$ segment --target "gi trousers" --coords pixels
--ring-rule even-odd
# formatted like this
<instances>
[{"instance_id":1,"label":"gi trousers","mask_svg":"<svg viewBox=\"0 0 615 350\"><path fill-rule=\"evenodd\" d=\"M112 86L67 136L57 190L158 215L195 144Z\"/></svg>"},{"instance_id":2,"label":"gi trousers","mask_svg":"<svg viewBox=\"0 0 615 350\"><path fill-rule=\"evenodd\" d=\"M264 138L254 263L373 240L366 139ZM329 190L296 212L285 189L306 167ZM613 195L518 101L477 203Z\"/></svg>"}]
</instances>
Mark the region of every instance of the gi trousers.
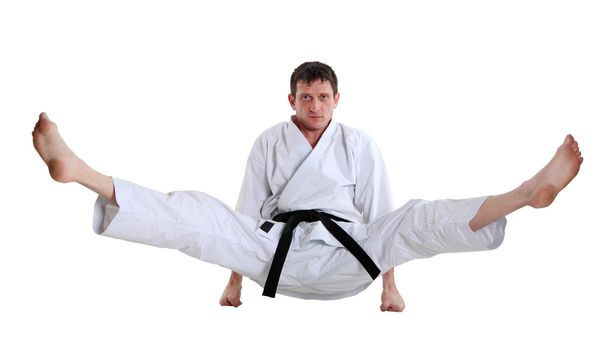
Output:
<instances>
[{"instance_id":1,"label":"gi trousers","mask_svg":"<svg viewBox=\"0 0 615 350\"><path fill-rule=\"evenodd\" d=\"M265 282L284 223L272 223L273 227L265 231L260 228L265 220L257 220L237 212L218 200L204 193L192 191L161 193L114 177L115 194L118 206L112 205L100 196L95 203L93 226L95 232L107 236L159 247L175 249L198 259L234 270L263 286ZM413 259L426 258L443 253L491 250L496 248L503 242L506 218L499 220L473 233L468 224L487 197L458 200L411 200L398 209L368 224L338 223L349 235L353 237L383 272ZM305 299L336 299L354 295L368 287L372 279L356 258L333 237L320 222L299 224L293 232L293 240L278 285L278 293Z\"/></svg>"}]
</instances>

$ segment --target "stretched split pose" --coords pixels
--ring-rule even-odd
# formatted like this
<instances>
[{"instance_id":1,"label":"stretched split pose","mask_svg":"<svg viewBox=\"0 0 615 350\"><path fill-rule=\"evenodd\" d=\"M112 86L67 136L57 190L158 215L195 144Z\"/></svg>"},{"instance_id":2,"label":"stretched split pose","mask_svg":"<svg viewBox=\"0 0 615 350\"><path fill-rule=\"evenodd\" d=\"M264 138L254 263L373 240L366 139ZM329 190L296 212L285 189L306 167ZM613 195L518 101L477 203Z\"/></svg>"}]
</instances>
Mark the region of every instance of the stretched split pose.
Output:
<instances>
[{"instance_id":1,"label":"stretched split pose","mask_svg":"<svg viewBox=\"0 0 615 350\"><path fill-rule=\"evenodd\" d=\"M383 273L382 311L402 311L405 303L395 285L393 267L414 259L430 257L440 253L487 250L497 248L504 239L505 216L525 206L540 208L550 205L559 193L577 174L583 159L576 141L569 134L544 168L512 191L493 196L456 200L411 200L400 208L393 210L389 184L383 161L373 141L363 132L332 121L332 116L340 97L335 73L328 65L317 62L305 62L292 73L288 100L295 113L289 120L269 128L258 137L250 154L236 210L201 192L185 191L165 194L95 171L65 144L56 125L42 112L32 134L35 148L48 167L51 177L58 182L76 182L98 194L94 215L94 230L99 234L160 247L177 249L196 258L225 267L233 271L220 300L221 305L240 306L242 274L264 286L264 295L274 297L276 292L299 298L333 299L351 296L365 289L379 274Z\"/></svg>"}]
</instances>

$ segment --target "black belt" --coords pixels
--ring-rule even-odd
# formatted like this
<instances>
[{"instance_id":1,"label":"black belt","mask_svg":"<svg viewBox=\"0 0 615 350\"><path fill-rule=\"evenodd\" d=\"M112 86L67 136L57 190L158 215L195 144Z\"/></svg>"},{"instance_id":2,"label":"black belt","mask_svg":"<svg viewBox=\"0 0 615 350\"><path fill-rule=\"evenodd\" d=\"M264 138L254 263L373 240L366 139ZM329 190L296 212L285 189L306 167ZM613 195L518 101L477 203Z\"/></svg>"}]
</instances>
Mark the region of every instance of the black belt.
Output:
<instances>
[{"instance_id":1,"label":"black belt","mask_svg":"<svg viewBox=\"0 0 615 350\"><path fill-rule=\"evenodd\" d=\"M354 239L332 220L345 222L349 221L327 213L314 210L299 210L276 215L271 221L284 222L286 223L277 246L264 288L263 295L274 298L283 266L292 240L292 235L294 230L300 222L310 222L321 221L327 230L354 256L358 259L370 276L374 279L380 274L380 270L373 261ZM265 226L267 232L271 227L271 223L267 222L262 226Z\"/></svg>"}]
</instances>

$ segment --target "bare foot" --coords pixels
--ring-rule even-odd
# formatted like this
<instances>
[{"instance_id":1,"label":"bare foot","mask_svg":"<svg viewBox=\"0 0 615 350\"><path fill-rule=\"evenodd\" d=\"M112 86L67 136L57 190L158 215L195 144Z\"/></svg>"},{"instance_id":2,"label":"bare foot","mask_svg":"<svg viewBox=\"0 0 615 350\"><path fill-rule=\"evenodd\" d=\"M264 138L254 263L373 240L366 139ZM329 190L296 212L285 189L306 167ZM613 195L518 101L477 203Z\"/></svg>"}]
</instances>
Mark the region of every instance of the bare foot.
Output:
<instances>
[{"instance_id":1,"label":"bare foot","mask_svg":"<svg viewBox=\"0 0 615 350\"><path fill-rule=\"evenodd\" d=\"M384 288L382 293L381 298L382 303L380 307L381 311L386 312L384 311L395 312L402 312L405 308L405 304L404 300L401 295L396 288Z\"/></svg>"},{"instance_id":2,"label":"bare foot","mask_svg":"<svg viewBox=\"0 0 615 350\"><path fill-rule=\"evenodd\" d=\"M32 133L34 146L36 150L48 167L51 177L55 180L62 183L76 181L78 170L83 167L83 163L68 147L58 132L57 125L49 119L45 112L41 113Z\"/></svg>"},{"instance_id":3,"label":"bare foot","mask_svg":"<svg viewBox=\"0 0 615 350\"><path fill-rule=\"evenodd\" d=\"M241 275L237 274L233 272L229 281L227 285L224 290L219 302L221 306L230 306L237 307L241 305L242 303L240 299L241 298L242 280Z\"/></svg>"},{"instance_id":4,"label":"bare foot","mask_svg":"<svg viewBox=\"0 0 615 350\"><path fill-rule=\"evenodd\" d=\"M557 149L556 153L549 163L531 179L527 181L520 186L521 193L526 197L528 205L535 208L542 208L548 206L552 203L559 192L568 185L577 174L583 161L578 144L571 135L567 135L562 145Z\"/></svg>"}]
</instances>

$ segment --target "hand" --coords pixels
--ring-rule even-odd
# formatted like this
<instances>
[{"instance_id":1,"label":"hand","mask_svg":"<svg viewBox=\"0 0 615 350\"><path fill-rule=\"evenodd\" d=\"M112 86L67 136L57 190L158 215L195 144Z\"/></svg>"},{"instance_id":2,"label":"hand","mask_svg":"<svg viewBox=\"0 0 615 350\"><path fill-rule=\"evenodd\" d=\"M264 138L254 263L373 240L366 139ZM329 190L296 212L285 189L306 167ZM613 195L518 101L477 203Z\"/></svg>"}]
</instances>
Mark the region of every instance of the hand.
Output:
<instances>
[{"instance_id":1,"label":"hand","mask_svg":"<svg viewBox=\"0 0 615 350\"><path fill-rule=\"evenodd\" d=\"M227 285L224 290L219 302L221 306L230 306L237 307L241 305L242 303L240 299L241 298L242 280L242 276L232 271L231 277Z\"/></svg>"},{"instance_id":2,"label":"hand","mask_svg":"<svg viewBox=\"0 0 615 350\"><path fill-rule=\"evenodd\" d=\"M405 304L404 300L396 288L392 289L383 289L381 297L382 304L381 304L380 308L382 312L388 311L391 312L402 312L405 308Z\"/></svg>"}]
</instances>

